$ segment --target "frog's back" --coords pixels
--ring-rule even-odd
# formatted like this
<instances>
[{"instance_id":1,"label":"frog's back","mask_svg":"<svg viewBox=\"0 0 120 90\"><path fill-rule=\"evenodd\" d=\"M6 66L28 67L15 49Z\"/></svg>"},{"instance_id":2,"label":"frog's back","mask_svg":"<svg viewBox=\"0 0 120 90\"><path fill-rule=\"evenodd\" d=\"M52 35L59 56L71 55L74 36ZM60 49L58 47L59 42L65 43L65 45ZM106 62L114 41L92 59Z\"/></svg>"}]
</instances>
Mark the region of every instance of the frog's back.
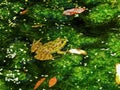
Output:
<instances>
[{"instance_id":1,"label":"frog's back","mask_svg":"<svg viewBox=\"0 0 120 90\"><path fill-rule=\"evenodd\" d=\"M49 53L54 53L60 50L66 45L67 39L65 39L57 38L56 40L52 41L49 42L44 44L44 50L51 52Z\"/></svg>"}]
</instances>

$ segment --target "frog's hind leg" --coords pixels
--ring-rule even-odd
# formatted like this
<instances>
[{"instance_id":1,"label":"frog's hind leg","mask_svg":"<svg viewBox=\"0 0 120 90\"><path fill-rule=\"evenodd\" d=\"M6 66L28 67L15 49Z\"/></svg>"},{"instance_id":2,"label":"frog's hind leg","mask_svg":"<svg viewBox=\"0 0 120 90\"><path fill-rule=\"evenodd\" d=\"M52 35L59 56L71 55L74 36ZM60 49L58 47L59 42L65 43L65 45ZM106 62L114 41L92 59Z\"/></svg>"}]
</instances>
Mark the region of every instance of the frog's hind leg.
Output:
<instances>
[{"instance_id":1,"label":"frog's hind leg","mask_svg":"<svg viewBox=\"0 0 120 90\"><path fill-rule=\"evenodd\" d=\"M66 51L59 51L61 50L57 51L58 54L66 54Z\"/></svg>"}]
</instances>

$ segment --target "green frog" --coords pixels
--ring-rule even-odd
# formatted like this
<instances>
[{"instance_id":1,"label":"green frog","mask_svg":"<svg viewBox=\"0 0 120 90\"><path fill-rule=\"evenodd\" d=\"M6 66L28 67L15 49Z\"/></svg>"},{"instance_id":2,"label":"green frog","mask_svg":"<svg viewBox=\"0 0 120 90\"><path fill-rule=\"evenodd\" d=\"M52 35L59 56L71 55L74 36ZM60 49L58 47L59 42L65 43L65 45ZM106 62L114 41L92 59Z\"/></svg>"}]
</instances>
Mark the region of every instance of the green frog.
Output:
<instances>
[{"instance_id":1,"label":"green frog","mask_svg":"<svg viewBox=\"0 0 120 90\"><path fill-rule=\"evenodd\" d=\"M52 41L48 41L50 42L43 44L39 41L42 39L40 39L37 41L34 40L32 45L31 48L31 52L35 52L36 54L34 57L35 59L40 60L54 60L54 58L52 54L55 53L61 54L65 54L66 52L65 51L61 51L61 50L66 44L68 40L66 39L60 38L58 38Z\"/></svg>"}]
</instances>

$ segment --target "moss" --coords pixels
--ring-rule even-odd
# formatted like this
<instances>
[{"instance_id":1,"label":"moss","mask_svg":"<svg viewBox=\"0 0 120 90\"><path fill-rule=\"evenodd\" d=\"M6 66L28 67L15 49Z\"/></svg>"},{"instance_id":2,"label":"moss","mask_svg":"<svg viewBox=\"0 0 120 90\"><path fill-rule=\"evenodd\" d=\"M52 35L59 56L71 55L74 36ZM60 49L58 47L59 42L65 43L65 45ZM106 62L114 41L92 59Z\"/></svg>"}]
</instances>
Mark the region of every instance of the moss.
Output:
<instances>
[{"instance_id":1,"label":"moss","mask_svg":"<svg viewBox=\"0 0 120 90\"><path fill-rule=\"evenodd\" d=\"M110 6L109 4L101 4L97 6L93 8L92 8L88 16L87 16L89 21L91 21L91 23L96 24L104 24L110 22L116 15L116 14L118 11Z\"/></svg>"},{"instance_id":2,"label":"moss","mask_svg":"<svg viewBox=\"0 0 120 90\"><path fill-rule=\"evenodd\" d=\"M7 90L32 90L36 82L42 77L46 77L46 80L39 86L38 90L46 89L47 90L68 90L66 89L75 90L97 90L101 89L106 90L119 90L120 86L116 84L115 80L115 76L116 72L115 67L116 63L119 63L120 52L119 47L120 44L119 39L120 27L119 12L120 14L119 5L118 0L113 1L109 0L103 1L88 0L84 1L76 0L61 0L63 1L57 0L40 0L42 1L34 0L26 0L22 1L8 0L0 1L0 32L0 43L1 41L0 48L0 77L1 75L0 84L0 88ZM55 60L41 61L34 59L34 53L31 53L30 48L32 43L34 39L37 40L41 38L41 42L45 43L51 40L54 40L59 37L62 38L67 38L68 42L62 50L65 51L74 48L79 48L84 50L88 53L87 56L79 55L72 54L68 53L62 55L55 53L53 55L55 58ZM62 11L79 6L84 6L88 9L77 16L64 16ZM49 89L48 82L55 75L58 81L56 85L50 88ZM20 12L23 10L29 10L25 14L21 15ZM39 27L32 27L36 25Z\"/></svg>"},{"instance_id":3,"label":"moss","mask_svg":"<svg viewBox=\"0 0 120 90\"><path fill-rule=\"evenodd\" d=\"M3 90L8 90L9 89L5 83L4 80L0 80L0 88L5 89Z\"/></svg>"}]
</instances>

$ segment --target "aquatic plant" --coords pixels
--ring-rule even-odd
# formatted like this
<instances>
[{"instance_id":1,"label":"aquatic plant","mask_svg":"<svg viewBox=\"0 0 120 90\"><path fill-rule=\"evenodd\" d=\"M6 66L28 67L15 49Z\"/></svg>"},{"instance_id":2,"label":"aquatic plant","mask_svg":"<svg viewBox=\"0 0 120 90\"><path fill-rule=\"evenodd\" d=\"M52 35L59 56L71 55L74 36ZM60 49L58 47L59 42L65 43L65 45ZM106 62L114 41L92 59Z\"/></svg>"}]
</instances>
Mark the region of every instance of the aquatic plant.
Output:
<instances>
[{"instance_id":1,"label":"aquatic plant","mask_svg":"<svg viewBox=\"0 0 120 90\"><path fill-rule=\"evenodd\" d=\"M37 81L38 82L40 78L46 78L42 84L36 89L41 90L69 90L67 89L74 90L97 90L101 89L106 90L119 90L119 86L115 81L115 77L116 73L115 69L115 65L120 62L120 41L119 43L120 37L120 0L103 0L99 1L91 0L35 0L1 0L0 3L0 49L0 89L5 90L33 90L34 87ZM56 40L58 38L67 38L67 43L61 50L66 51L72 49L80 50L79 49L87 51L87 55L81 55L72 54L68 53L60 55L61 54L52 53L55 58L52 60L41 61L34 58L34 53L31 53L31 47L34 40L39 40L41 37L41 42L45 43ZM85 7L85 11L81 13L73 13L76 15L68 16L63 14L64 11L74 8L78 8L79 7ZM49 87L48 82L53 76L57 82L51 83L55 86Z\"/></svg>"}]
</instances>

